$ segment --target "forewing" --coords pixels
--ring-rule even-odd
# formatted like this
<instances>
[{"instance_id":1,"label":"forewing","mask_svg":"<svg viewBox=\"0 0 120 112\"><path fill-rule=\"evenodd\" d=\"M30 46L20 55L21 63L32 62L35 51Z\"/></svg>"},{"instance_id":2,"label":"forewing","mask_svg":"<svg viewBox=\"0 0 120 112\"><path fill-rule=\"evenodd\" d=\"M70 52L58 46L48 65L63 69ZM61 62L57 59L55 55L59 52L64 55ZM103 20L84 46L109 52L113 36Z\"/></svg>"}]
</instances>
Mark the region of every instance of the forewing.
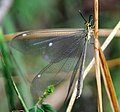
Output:
<instances>
[{"instance_id":1,"label":"forewing","mask_svg":"<svg viewBox=\"0 0 120 112\"><path fill-rule=\"evenodd\" d=\"M29 32L26 32L19 35L14 38L10 43L11 46L20 51L26 54L39 54L43 56L43 57L51 62L55 62L54 63L59 61L67 57L67 53L68 55L70 51L71 52L72 47L70 48L71 45L77 41L79 41L80 37L82 40L86 34L87 33L83 30L80 30L75 33L60 35L62 36L57 36L57 34L53 35L46 36L47 32L41 32L37 31L31 32L33 31ZM34 36L34 37L31 36L35 35ZM40 35L40 39L39 37ZM41 37L42 36L44 37Z\"/></svg>"}]
</instances>

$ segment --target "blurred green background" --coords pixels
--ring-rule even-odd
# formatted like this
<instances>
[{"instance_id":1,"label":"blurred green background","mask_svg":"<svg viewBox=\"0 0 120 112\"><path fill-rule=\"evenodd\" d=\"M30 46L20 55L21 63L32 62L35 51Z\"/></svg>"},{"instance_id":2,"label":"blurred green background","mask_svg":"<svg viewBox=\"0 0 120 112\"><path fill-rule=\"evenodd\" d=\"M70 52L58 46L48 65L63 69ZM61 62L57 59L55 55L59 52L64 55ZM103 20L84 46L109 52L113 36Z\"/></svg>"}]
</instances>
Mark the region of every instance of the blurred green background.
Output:
<instances>
[{"instance_id":1,"label":"blurred green background","mask_svg":"<svg viewBox=\"0 0 120 112\"><path fill-rule=\"evenodd\" d=\"M4 34L13 33L21 31L40 29L63 28L83 28L84 26L84 22L82 18L80 16L78 12L79 8L82 11L86 18L88 18L90 14L93 14L93 0L89 1L90 0L13 0L13 2L11 6L6 15L5 15L1 24ZM11 70L12 70L14 74L12 75L15 77L15 81L18 86L28 108L31 108L36 102L37 98L33 97L30 91L30 85L33 78L34 77L30 78L28 74L35 74L39 72L45 65L46 61L45 61L38 56L34 57L35 56L25 56L21 53L13 49L12 49L8 46L12 51L14 57L17 62L18 63L11 64ZM83 95L75 102L72 112L96 112L97 110L97 91L96 86L95 75L96 74L92 73L86 78L84 85ZM113 29L120 19L120 1L118 0L99 0L99 28L102 28ZM18 98L17 97L16 93L5 93L7 92L5 88L5 83L7 79L3 80L4 74L3 76L3 71L2 66L0 61L0 97L0 111L3 112L7 112L14 109L18 110L23 108ZM110 60L110 59L119 58L120 56L120 39L115 37L105 52L106 58ZM116 93L119 103L120 105L120 90L119 86L120 80L120 66L115 66L110 69L111 74L113 81ZM112 112L107 96L107 95L104 89L104 84L103 87L103 103L104 111L107 112ZM63 103L58 103L59 106L54 106L54 104L58 102L59 98L56 98L56 101L53 105L58 111L59 112L64 112L67 106L68 105ZM10 97L9 99L10 95L14 97L13 98L11 102L13 106L14 107L10 107L10 101L9 103ZM101 37L100 37L101 42L102 42L106 39ZM21 78L19 78L15 76L19 76ZM12 59L13 61L14 63L14 59ZM64 91L63 94L64 96Z\"/></svg>"}]
</instances>

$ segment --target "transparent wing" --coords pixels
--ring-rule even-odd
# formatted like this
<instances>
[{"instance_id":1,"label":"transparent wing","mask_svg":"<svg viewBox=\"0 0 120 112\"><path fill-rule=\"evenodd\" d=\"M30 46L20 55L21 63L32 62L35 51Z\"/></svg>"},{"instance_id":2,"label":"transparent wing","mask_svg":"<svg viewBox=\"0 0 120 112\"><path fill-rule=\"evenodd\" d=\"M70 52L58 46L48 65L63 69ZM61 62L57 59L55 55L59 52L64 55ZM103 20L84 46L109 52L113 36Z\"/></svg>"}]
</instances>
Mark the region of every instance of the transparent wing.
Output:
<instances>
[{"instance_id":1,"label":"transparent wing","mask_svg":"<svg viewBox=\"0 0 120 112\"><path fill-rule=\"evenodd\" d=\"M67 55L70 51L71 53L70 45L71 47L72 43L74 43L81 38L82 40L86 34L85 30L80 30L75 33L65 34L64 34L60 36L57 36L56 31L54 35L49 35L48 37L47 33L49 32L39 32L41 31L27 32L23 33L15 37L10 43L11 46L20 51L26 54L39 54L43 56L43 57L51 62L56 62L61 60L62 59L66 58ZM34 39L33 37L34 35ZM70 50L67 50L68 49Z\"/></svg>"},{"instance_id":2,"label":"transparent wing","mask_svg":"<svg viewBox=\"0 0 120 112\"><path fill-rule=\"evenodd\" d=\"M73 70L74 70L74 68L76 64L78 61L81 51L80 47L82 43L83 44L84 43L82 39L82 42L80 38L79 37L78 41L77 41L70 46L72 46L72 50L70 50L70 51L64 59L59 61L55 63L51 63L47 65L44 69L39 72L33 80L32 82L31 89L32 93L39 96L42 94L44 89L48 87L47 86L51 85L51 84L55 86L68 77L69 72ZM71 49L70 47L68 50ZM71 73L72 75L72 72Z\"/></svg>"},{"instance_id":3,"label":"transparent wing","mask_svg":"<svg viewBox=\"0 0 120 112\"><path fill-rule=\"evenodd\" d=\"M26 32L21 34L17 36L11 41L10 45L16 49L26 54L35 54L37 53L43 55L45 58L50 60L50 64L47 66L36 75L32 82L31 89L33 93L37 93L37 95L41 95L42 91L43 90L49 85L53 84L54 85L58 84L60 82L65 79L68 75L67 75L72 68L74 68L74 67L78 60L79 54L81 51L81 47L84 42L83 43L84 38L87 33L85 30L81 30L75 33L65 34L64 34L60 36L54 35L49 35L51 36L45 35L48 33L46 32ZM34 38L32 37L33 35L34 37ZM42 38L39 38L40 37Z\"/></svg>"}]
</instances>

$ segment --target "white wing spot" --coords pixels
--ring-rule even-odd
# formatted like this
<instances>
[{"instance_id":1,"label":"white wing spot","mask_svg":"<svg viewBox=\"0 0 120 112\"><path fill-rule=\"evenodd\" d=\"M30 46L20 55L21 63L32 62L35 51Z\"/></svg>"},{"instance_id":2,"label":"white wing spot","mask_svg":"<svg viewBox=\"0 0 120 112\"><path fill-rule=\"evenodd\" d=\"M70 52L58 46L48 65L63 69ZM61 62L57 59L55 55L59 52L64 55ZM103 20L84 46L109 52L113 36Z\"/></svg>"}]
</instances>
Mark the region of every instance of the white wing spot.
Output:
<instances>
[{"instance_id":1,"label":"white wing spot","mask_svg":"<svg viewBox=\"0 0 120 112\"><path fill-rule=\"evenodd\" d=\"M42 76L39 74L38 77L39 78Z\"/></svg>"},{"instance_id":2,"label":"white wing spot","mask_svg":"<svg viewBox=\"0 0 120 112\"><path fill-rule=\"evenodd\" d=\"M23 35L22 33L22 36L26 36L28 35L24 33Z\"/></svg>"},{"instance_id":3,"label":"white wing spot","mask_svg":"<svg viewBox=\"0 0 120 112\"><path fill-rule=\"evenodd\" d=\"M51 41L49 44L49 46L50 48L53 44Z\"/></svg>"}]
</instances>

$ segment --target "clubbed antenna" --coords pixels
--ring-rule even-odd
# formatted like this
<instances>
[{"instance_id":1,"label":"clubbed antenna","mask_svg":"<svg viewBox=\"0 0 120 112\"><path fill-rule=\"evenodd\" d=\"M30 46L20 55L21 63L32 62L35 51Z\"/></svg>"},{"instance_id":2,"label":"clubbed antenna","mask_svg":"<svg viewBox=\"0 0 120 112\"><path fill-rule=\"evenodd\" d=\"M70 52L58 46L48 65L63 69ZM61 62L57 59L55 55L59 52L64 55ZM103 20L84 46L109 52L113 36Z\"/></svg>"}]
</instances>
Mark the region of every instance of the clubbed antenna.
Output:
<instances>
[{"instance_id":1,"label":"clubbed antenna","mask_svg":"<svg viewBox=\"0 0 120 112\"><path fill-rule=\"evenodd\" d=\"M90 15L89 18L89 22L90 24L92 20L93 21L92 17L94 16L92 15Z\"/></svg>"}]
</instances>

